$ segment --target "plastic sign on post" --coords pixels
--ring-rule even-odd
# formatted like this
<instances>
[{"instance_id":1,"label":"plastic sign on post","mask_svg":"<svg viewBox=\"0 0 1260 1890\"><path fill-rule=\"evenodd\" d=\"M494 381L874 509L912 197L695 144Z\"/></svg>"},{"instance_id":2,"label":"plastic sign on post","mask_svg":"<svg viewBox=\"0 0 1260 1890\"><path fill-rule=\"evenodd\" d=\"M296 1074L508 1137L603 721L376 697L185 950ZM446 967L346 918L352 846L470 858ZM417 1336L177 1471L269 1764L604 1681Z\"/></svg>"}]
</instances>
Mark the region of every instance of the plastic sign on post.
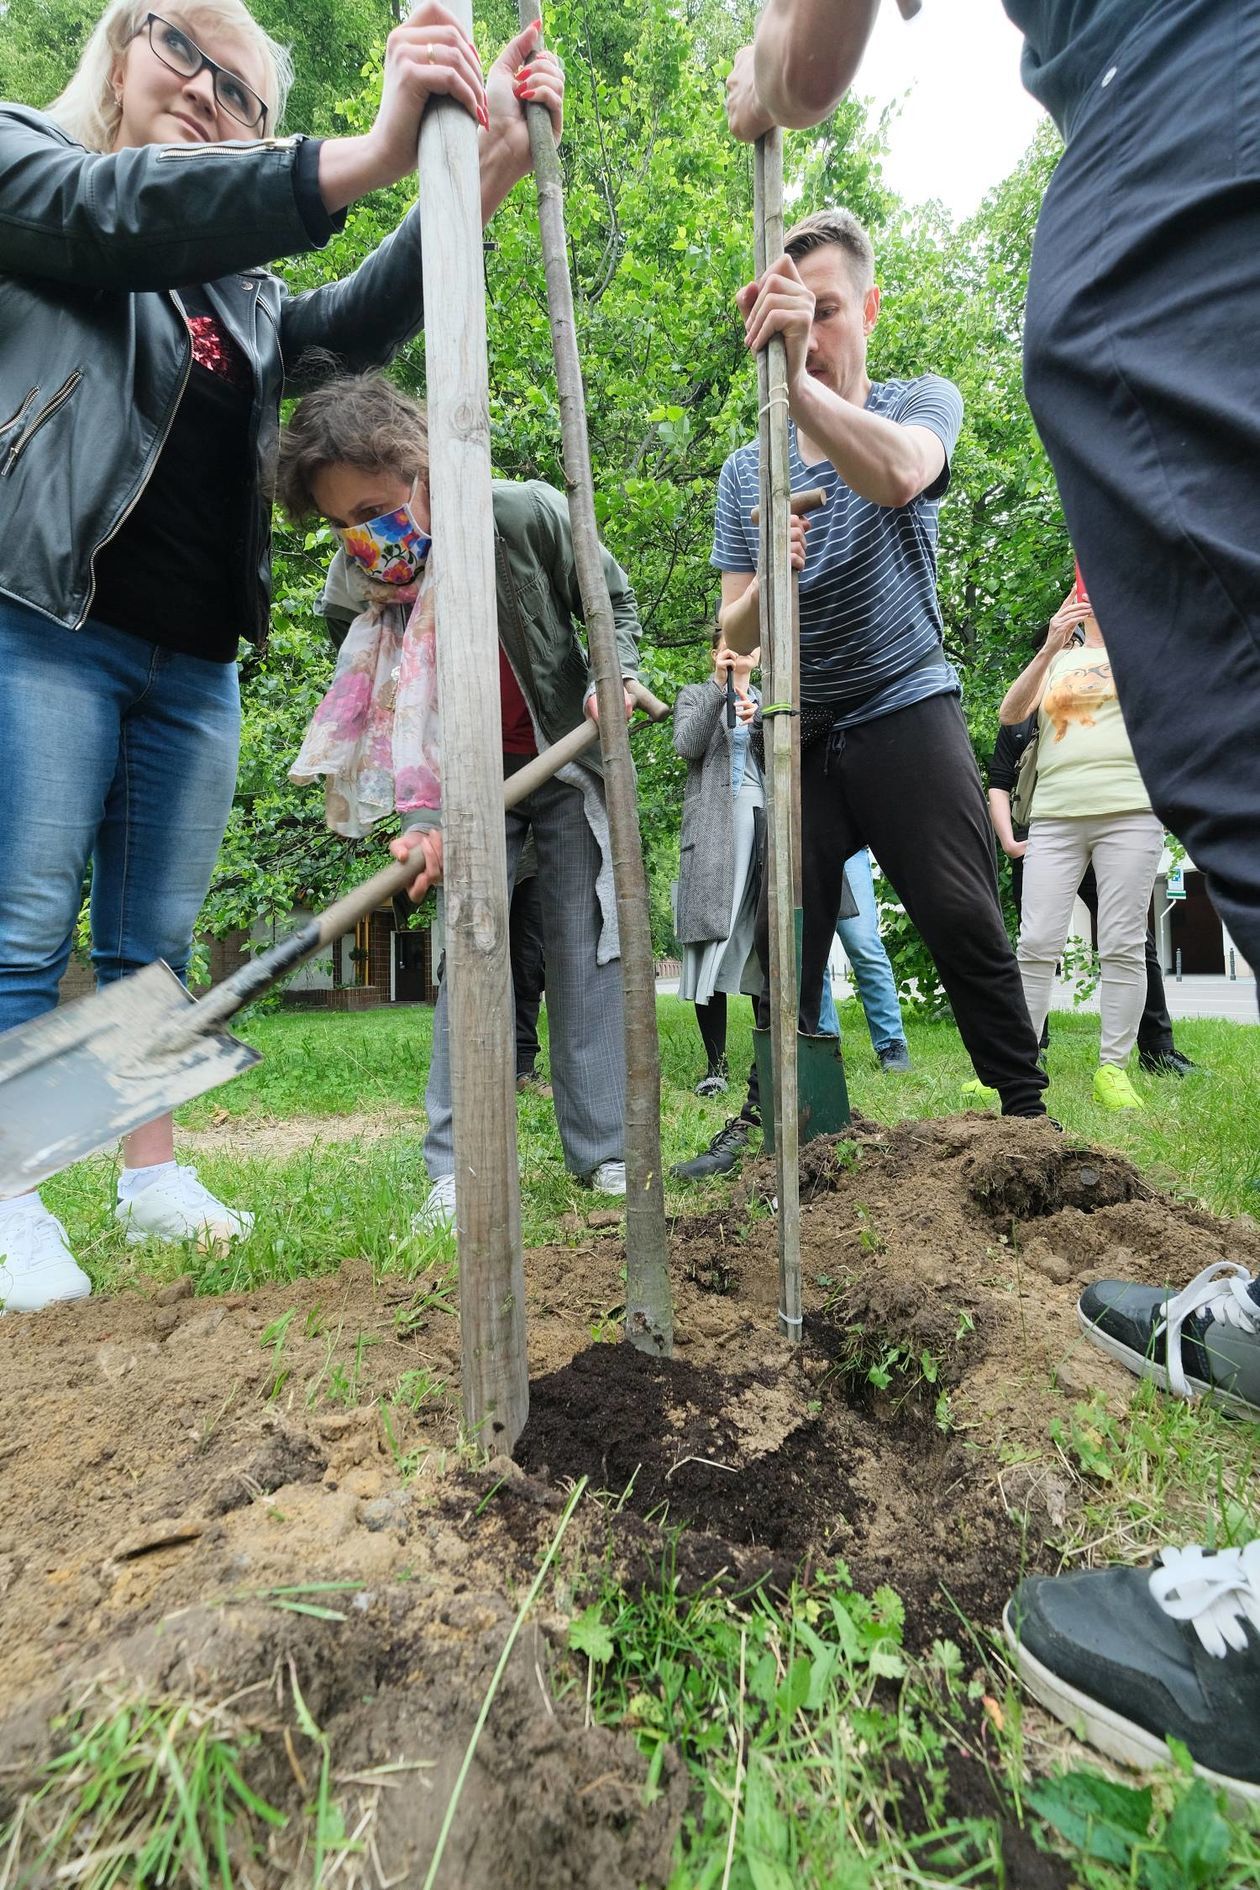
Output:
<instances>
[{"instance_id":1,"label":"plastic sign on post","mask_svg":"<svg viewBox=\"0 0 1260 1890\"><path fill-rule=\"evenodd\" d=\"M1179 900L1187 898L1187 890L1185 884L1184 867L1178 866L1170 869L1167 875L1166 886L1166 896L1171 900Z\"/></svg>"}]
</instances>

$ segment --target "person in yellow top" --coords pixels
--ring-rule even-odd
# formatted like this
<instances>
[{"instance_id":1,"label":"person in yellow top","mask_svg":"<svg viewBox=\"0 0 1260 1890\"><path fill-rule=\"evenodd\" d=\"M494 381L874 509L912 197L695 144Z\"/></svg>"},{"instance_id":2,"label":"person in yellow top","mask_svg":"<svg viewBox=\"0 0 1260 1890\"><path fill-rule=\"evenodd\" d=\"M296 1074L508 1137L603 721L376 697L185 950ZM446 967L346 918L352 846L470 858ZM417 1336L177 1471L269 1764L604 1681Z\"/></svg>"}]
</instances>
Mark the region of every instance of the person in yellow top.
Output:
<instances>
[{"instance_id":1,"label":"person in yellow top","mask_svg":"<svg viewBox=\"0 0 1260 1890\"><path fill-rule=\"evenodd\" d=\"M1136 1038L1146 991L1144 951L1148 909L1163 845L1163 824L1154 814L1130 744L1104 642L1088 600L1074 589L1054 616L1042 648L1008 690L998 713L1003 724L1015 724L1038 712L1037 775L1024 868L1023 907L1017 955L1031 1022L1039 1035L1048 1013L1056 965L1066 944L1074 899L1086 868L1092 863L1098 887L1101 1029L1100 1066L1094 1078L1094 1099L1111 1110L1143 1106L1125 1068Z\"/></svg>"}]
</instances>

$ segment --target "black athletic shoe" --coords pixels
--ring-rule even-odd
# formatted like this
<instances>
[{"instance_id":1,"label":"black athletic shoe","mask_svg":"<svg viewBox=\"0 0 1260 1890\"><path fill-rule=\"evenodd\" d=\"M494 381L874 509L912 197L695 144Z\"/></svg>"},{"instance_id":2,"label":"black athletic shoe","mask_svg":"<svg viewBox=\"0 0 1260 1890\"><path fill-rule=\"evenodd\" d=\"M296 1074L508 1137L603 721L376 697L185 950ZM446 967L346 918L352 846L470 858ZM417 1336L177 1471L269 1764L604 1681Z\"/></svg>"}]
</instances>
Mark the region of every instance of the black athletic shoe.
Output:
<instances>
[{"instance_id":1,"label":"black athletic shoe","mask_svg":"<svg viewBox=\"0 0 1260 1890\"><path fill-rule=\"evenodd\" d=\"M1202 1068L1172 1046L1165 1049L1144 1049L1139 1046L1138 1064L1142 1070L1155 1075L1173 1075L1178 1077L1207 1074Z\"/></svg>"},{"instance_id":2,"label":"black athletic shoe","mask_svg":"<svg viewBox=\"0 0 1260 1890\"><path fill-rule=\"evenodd\" d=\"M753 1125L740 1116L729 1120L713 1138L708 1149L689 1161L675 1165L670 1172L675 1178L688 1181L701 1180L728 1173L735 1169L747 1147Z\"/></svg>"},{"instance_id":3,"label":"black athletic shoe","mask_svg":"<svg viewBox=\"0 0 1260 1890\"><path fill-rule=\"evenodd\" d=\"M1198 1772L1241 1802L1260 1805L1260 1545L1260 1538L1241 1548L1208 1553L1196 1546L1164 1550L1152 1568L1115 1568L1025 1579L1004 1612L1004 1629L1022 1679L1035 1699L1076 1734L1121 1763L1143 1767L1169 1762L1166 1738L1171 1735L1188 1747Z\"/></svg>"},{"instance_id":4,"label":"black athletic shoe","mask_svg":"<svg viewBox=\"0 0 1260 1890\"><path fill-rule=\"evenodd\" d=\"M1256 1296L1257 1284L1241 1266L1222 1261L1203 1270L1181 1293L1118 1281L1101 1281L1087 1288L1078 1302L1078 1313L1087 1338L1129 1370L1184 1399L1203 1396L1235 1414L1260 1420L1260 1300Z\"/></svg>"},{"instance_id":5,"label":"black athletic shoe","mask_svg":"<svg viewBox=\"0 0 1260 1890\"><path fill-rule=\"evenodd\" d=\"M907 1045L904 1040L894 1040L879 1050L877 1054L881 1069L884 1073L909 1072L912 1067Z\"/></svg>"}]
</instances>

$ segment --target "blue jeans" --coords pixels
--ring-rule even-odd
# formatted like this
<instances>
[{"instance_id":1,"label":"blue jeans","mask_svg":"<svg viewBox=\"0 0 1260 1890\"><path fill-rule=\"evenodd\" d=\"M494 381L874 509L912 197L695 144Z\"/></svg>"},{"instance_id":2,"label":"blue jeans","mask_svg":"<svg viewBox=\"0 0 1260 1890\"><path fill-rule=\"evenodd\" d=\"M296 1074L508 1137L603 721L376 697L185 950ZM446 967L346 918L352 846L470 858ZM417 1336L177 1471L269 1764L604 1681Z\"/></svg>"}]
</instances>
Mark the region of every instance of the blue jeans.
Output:
<instances>
[{"instance_id":1,"label":"blue jeans","mask_svg":"<svg viewBox=\"0 0 1260 1890\"><path fill-rule=\"evenodd\" d=\"M239 700L236 667L179 654L92 620L75 633L0 598L0 775L4 804L0 843L0 1032L51 1010L69 957L88 864L92 865L92 957L98 983L110 982L161 958L182 976L231 806L239 743Z\"/></svg>"},{"instance_id":2,"label":"blue jeans","mask_svg":"<svg viewBox=\"0 0 1260 1890\"><path fill-rule=\"evenodd\" d=\"M838 920L836 930L851 967L876 1054L895 1042L904 1041L905 1033L891 966L881 939L869 855L864 848L845 861L845 876L859 911L855 917ZM829 977L824 977L819 1019L819 1035L839 1035L839 1025Z\"/></svg>"}]
</instances>

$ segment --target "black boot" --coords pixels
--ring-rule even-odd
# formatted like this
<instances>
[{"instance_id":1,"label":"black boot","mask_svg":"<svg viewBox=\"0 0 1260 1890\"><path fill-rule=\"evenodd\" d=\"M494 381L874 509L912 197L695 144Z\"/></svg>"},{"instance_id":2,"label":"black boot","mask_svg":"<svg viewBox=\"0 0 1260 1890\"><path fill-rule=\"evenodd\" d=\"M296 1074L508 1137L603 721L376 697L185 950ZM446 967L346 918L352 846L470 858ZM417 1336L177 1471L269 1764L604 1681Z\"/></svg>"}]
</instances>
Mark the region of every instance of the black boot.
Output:
<instances>
[{"instance_id":1,"label":"black boot","mask_svg":"<svg viewBox=\"0 0 1260 1890\"><path fill-rule=\"evenodd\" d=\"M689 1161L675 1165L670 1172L675 1178L688 1181L701 1180L729 1173L738 1166L740 1158L747 1147L753 1124L742 1116L729 1120L713 1138L708 1149Z\"/></svg>"}]
</instances>

